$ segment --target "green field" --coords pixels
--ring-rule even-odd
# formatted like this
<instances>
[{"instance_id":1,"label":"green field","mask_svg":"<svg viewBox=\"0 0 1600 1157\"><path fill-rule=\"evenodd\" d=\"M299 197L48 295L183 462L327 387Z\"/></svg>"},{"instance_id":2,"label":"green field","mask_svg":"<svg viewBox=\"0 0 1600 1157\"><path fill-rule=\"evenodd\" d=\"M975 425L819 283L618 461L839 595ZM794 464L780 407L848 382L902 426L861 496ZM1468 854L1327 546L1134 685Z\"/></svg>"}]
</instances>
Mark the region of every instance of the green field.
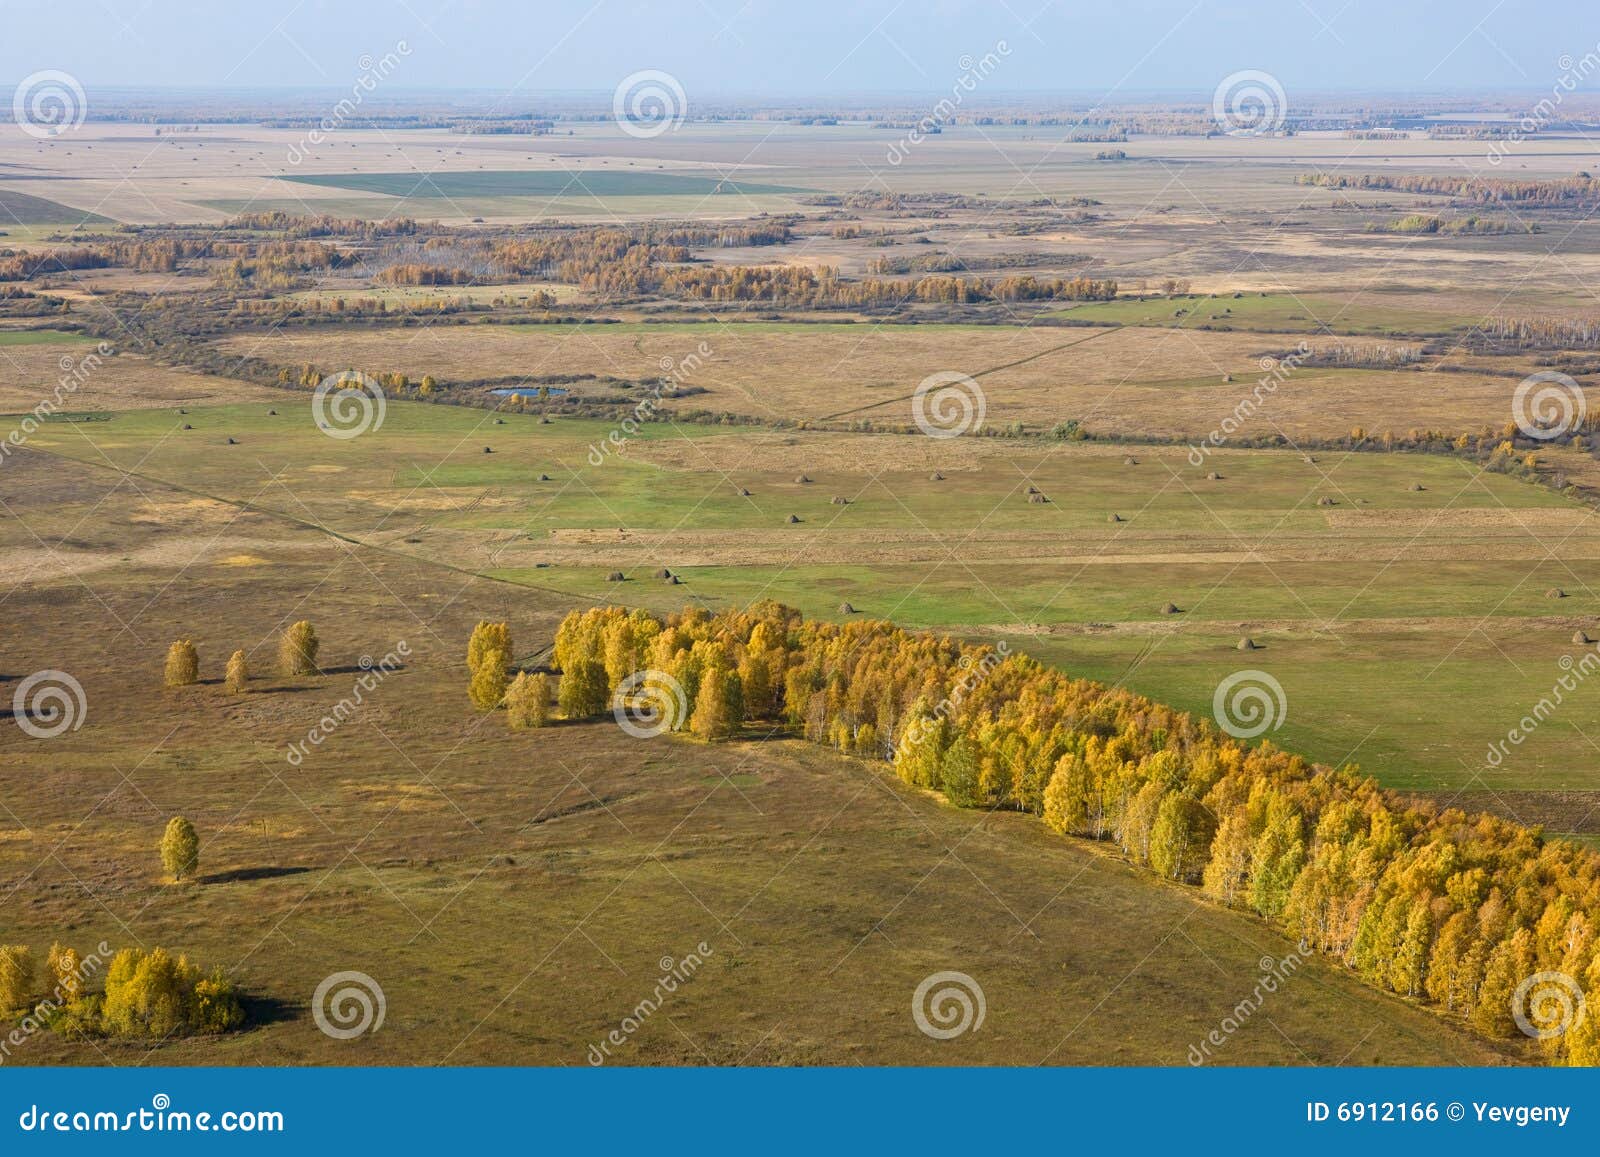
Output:
<instances>
[{"instance_id":1,"label":"green field","mask_svg":"<svg viewBox=\"0 0 1600 1157\"><path fill-rule=\"evenodd\" d=\"M505 414L390 401L382 429L340 442L314 429L306 398L286 394L273 417L261 405L123 413L111 421L36 434L38 447L329 529L352 540L586 601L622 601L667 611L693 600L717 609L771 596L819 617L836 617L847 601L858 613L965 634L1006 638L1065 667L1205 714L1220 677L1247 665L1275 672L1293 704L1277 740L1324 761L1355 760L1393 786L1593 789L1590 708L1575 704L1492 770L1483 754L1554 683L1576 628L1600 635L1600 541L1578 505L1549 491L1439 456L1331 454L1310 465L1291 452L1249 452L1218 457L1224 477L1210 481L1176 450L1141 448L1136 467L1096 446L1034 442L933 481L922 469L811 469L808 485L772 458L784 440L731 427L646 425L627 456L589 465L585 452L612 428L606 423ZM690 445L688 468L655 464L651 458ZM1515 655L1491 681L1481 678L1485 661ZM1247 633L1265 649L1243 656L1233 646ZM648 577L663 566L681 576L675 587ZM815 435L819 455L848 435ZM1030 483L1052 498L1045 506L1026 501ZM884 439L888 451L917 439Z\"/></svg>"},{"instance_id":2,"label":"green field","mask_svg":"<svg viewBox=\"0 0 1600 1157\"><path fill-rule=\"evenodd\" d=\"M1295 294L1257 291L1208 295L1190 294L1171 297L1124 297L1115 301L1082 303L1055 315L1077 321L1170 327L1393 336L1447 333L1469 325L1480 319L1466 314L1420 310L1412 306L1397 308L1385 303L1382 294L1370 293L1348 299L1313 293Z\"/></svg>"}]
</instances>

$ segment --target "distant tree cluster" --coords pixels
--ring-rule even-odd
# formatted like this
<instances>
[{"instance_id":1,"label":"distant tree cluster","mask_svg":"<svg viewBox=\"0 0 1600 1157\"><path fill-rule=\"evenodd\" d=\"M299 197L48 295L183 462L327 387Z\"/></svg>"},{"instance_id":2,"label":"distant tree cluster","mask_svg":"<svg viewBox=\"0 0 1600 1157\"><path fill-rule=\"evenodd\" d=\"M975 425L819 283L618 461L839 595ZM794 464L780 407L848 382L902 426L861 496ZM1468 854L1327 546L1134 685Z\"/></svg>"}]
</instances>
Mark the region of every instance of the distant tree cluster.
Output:
<instances>
[{"instance_id":1,"label":"distant tree cluster","mask_svg":"<svg viewBox=\"0 0 1600 1157\"><path fill-rule=\"evenodd\" d=\"M1515 1035L1511 998L1521 981L1539 971L1561 971L1590 991L1600 991L1600 855L1506 820L1403 798L1350 769L1317 767L1268 743L1247 746L1203 720L1122 690L1074 678L1025 657L906 631L884 622L817 623L771 602L715 616L696 608L664 619L608 607L569 615L558 631L554 659L563 672L563 705L599 710L600 690L645 667L667 671L686 688L695 707L688 729L711 738L734 731L740 718L782 717L814 741L863 756L889 759L906 783L941 791L956 805L1027 811L1061 834L1115 842L1130 859L1169 879L1197 885L1215 901L1252 912L1348 966L1378 988L1434 1003L1490 1038ZM1600 1064L1600 1017L1590 1017L1542 1043L1551 1061Z\"/></svg>"},{"instance_id":2,"label":"distant tree cluster","mask_svg":"<svg viewBox=\"0 0 1600 1157\"><path fill-rule=\"evenodd\" d=\"M1496 178L1462 177L1440 174L1356 174L1315 172L1296 175L1296 184L1337 189L1391 190L1448 197L1455 200L1488 203L1522 203L1552 205L1577 202L1587 203L1600 200L1600 181L1586 174L1571 177L1540 180L1516 180Z\"/></svg>"}]
</instances>

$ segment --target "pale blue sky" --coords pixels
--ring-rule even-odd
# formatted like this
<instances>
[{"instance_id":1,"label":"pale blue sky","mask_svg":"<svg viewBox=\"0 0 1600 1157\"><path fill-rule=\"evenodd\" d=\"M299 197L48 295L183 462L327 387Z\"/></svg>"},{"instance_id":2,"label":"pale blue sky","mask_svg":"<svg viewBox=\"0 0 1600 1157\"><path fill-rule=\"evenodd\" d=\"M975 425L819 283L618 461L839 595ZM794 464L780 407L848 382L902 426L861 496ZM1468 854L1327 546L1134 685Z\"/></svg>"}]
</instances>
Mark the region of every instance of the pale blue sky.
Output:
<instances>
[{"instance_id":1,"label":"pale blue sky","mask_svg":"<svg viewBox=\"0 0 1600 1157\"><path fill-rule=\"evenodd\" d=\"M468 87L529 94L553 90L610 91L621 77L640 69L659 68L675 75L691 96L948 91L964 56L981 57L1003 39L1011 51L991 83L992 91L1053 90L1093 94L1188 91L1209 94L1221 77L1239 69L1267 69L1292 91L1345 89L1424 90L1527 87L1548 89L1562 69L1561 58L1600 52L1600 5L1563 0L1135 0L656 0L277 0L242 4L227 0L0 0L0 80L12 82L42 69L62 69L92 87L149 85L349 87L364 55L380 56L405 39L410 49L394 87Z\"/></svg>"}]
</instances>

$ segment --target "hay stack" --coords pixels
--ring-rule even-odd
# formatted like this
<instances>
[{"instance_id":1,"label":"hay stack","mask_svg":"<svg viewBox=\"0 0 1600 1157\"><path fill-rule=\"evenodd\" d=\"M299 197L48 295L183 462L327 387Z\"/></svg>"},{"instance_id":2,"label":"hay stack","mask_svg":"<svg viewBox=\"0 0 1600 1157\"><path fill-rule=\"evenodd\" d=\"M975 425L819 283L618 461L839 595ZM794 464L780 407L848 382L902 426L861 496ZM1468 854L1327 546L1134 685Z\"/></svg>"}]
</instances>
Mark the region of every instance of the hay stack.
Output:
<instances>
[{"instance_id":1,"label":"hay stack","mask_svg":"<svg viewBox=\"0 0 1600 1157\"><path fill-rule=\"evenodd\" d=\"M546 482L551 480L550 476L546 473L540 473L538 477L538 481L542 482Z\"/></svg>"},{"instance_id":2,"label":"hay stack","mask_svg":"<svg viewBox=\"0 0 1600 1157\"><path fill-rule=\"evenodd\" d=\"M805 474L802 474L795 479L797 484L808 484L813 481Z\"/></svg>"},{"instance_id":3,"label":"hay stack","mask_svg":"<svg viewBox=\"0 0 1600 1157\"><path fill-rule=\"evenodd\" d=\"M655 578L664 580L672 577L672 572L667 568L664 567L657 570L654 575Z\"/></svg>"},{"instance_id":4,"label":"hay stack","mask_svg":"<svg viewBox=\"0 0 1600 1157\"><path fill-rule=\"evenodd\" d=\"M785 521L789 524L798 524L802 521L796 514L790 514Z\"/></svg>"},{"instance_id":5,"label":"hay stack","mask_svg":"<svg viewBox=\"0 0 1600 1157\"><path fill-rule=\"evenodd\" d=\"M667 585L678 585L682 582L678 575L673 574L667 576L665 581Z\"/></svg>"},{"instance_id":6,"label":"hay stack","mask_svg":"<svg viewBox=\"0 0 1600 1157\"><path fill-rule=\"evenodd\" d=\"M1253 651L1259 649L1258 645L1248 635L1239 639L1236 650L1245 651Z\"/></svg>"},{"instance_id":7,"label":"hay stack","mask_svg":"<svg viewBox=\"0 0 1600 1157\"><path fill-rule=\"evenodd\" d=\"M278 412L274 409L269 409L268 414L270 416L276 416Z\"/></svg>"},{"instance_id":8,"label":"hay stack","mask_svg":"<svg viewBox=\"0 0 1600 1157\"><path fill-rule=\"evenodd\" d=\"M852 604L847 601L841 603L839 607L839 613L847 615L856 613L855 609Z\"/></svg>"},{"instance_id":9,"label":"hay stack","mask_svg":"<svg viewBox=\"0 0 1600 1157\"><path fill-rule=\"evenodd\" d=\"M227 439L227 445L237 445L238 443L234 437L230 436Z\"/></svg>"},{"instance_id":10,"label":"hay stack","mask_svg":"<svg viewBox=\"0 0 1600 1157\"><path fill-rule=\"evenodd\" d=\"M1336 505L1336 500L1329 496L1324 495L1318 498L1316 505L1326 507Z\"/></svg>"},{"instance_id":11,"label":"hay stack","mask_svg":"<svg viewBox=\"0 0 1600 1157\"><path fill-rule=\"evenodd\" d=\"M1214 470L1206 475L1207 480L1214 481L1221 480L1223 476Z\"/></svg>"},{"instance_id":12,"label":"hay stack","mask_svg":"<svg viewBox=\"0 0 1600 1157\"><path fill-rule=\"evenodd\" d=\"M486 445L483 449L483 454L492 454L493 452L492 448Z\"/></svg>"},{"instance_id":13,"label":"hay stack","mask_svg":"<svg viewBox=\"0 0 1600 1157\"><path fill-rule=\"evenodd\" d=\"M1419 483L1413 483L1407 488L1412 492L1422 492L1425 488Z\"/></svg>"},{"instance_id":14,"label":"hay stack","mask_svg":"<svg viewBox=\"0 0 1600 1157\"><path fill-rule=\"evenodd\" d=\"M1139 464L1138 459L1132 456L1128 456L1124 458L1124 466L1135 466Z\"/></svg>"},{"instance_id":15,"label":"hay stack","mask_svg":"<svg viewBox=\"0 0 1600 1157\"><path fill-rule=\"evenodd\" d=\"M851 500L841 496L835 496L830 499L831 505L841 506L850 504Z\"/></svg>"},{"instance_id":16,"label":"hay stack","mask_svg":"<svg viewBox=\"0 0 1600 1157\"><path fill-rule=\"evenodd\" d=\"M739 496L744 497L749 497L751 493L749 489L741 487L738 492Z\"/></svg>"},{"instance_id":17,"label":"hay stack","mask_svg":"<svg viewBox=\"0 0 1600 1157\"><path fill-rule=\"evenodd\" d=\"M1121 516L1117 513L1113 513L1108 516L1108 521L1112 523L1121 523L1123 520Z\"/></svg>"},{"instance_id":18,"label":"hay stack","mask_svg":"<svg viewBox=\"0 0 1600 1157\"><path fill-rule=\"evenodd\" d=\"M1564 590L1560 588L1551 588L1546 591L1546 598L1556 599L1565 598L1566 594Z\"/></svg>"},{"instance_id":19,"label":"hay stack","mask_svg":"<svg viewBox=\"0 0 1600 1157\"><path fill-rule=\"evenodd\" d=\"M607 582L621 582L626 580L625 574L620 571L612 571L607 576Z\"/></svg>"},{"instance_id":20,"label":"hay stack","mask_svg":"<svg viewBox=\"0 0 1600 1157\"><path fill-rule=\"evenodd\" d=\"M1303 456L1303 461L1308 464L1314 464L1316 460L1315 456L1310 455Z\"/></svg>"},{"instance_id":21,"label":"hay stack","mask_svg":"<svg viewBox=\"0 0 1600 1157\"><path fill-rule=\"evenodd\" d=\"M1050 501L1044 494L1036 491L1030 493L1028 501L1032 504L1044 504Z\"/></svg>"},{"instance_id":22,"label":"hay stack","mask_svg":"<svg viewBox=\"0 0 1600 1157\"><path fill-rule=\"evenodd\" d=\"M187 431L192 430L193 426L186 423L182 425L182 430ZM323 428L325 429L327 425L323 424Z\"/></svg>"},{"instance_id":23,"label":"hay stack","mask_svg":"<svg viewBox=\"0 0 1600 1157\"><path fill-rule=\"evenodd\" d=\"M1578 630L1572 637L1572 643L1580 645L1588 645L1593 642L1583 630Z\"/></svg>"},{"instance_id":24,"label":"hay stack","mask_svg":"<svg viewBox=\"0 0 1600 1157\"><path fill-rule=\"evenodd\" d=\"M1177 614L1181 613L1180 609L1174 603L1168 602L1161 609L1160 613L1167 615Z\"/></svg>"},{"instance_id":25,"label":"hay stack","mask_svg":"<svg viewBox=\"0 0 1600 1157\"><path fill-rule=\"evenodd\" d=\"M938 482L944 480L942 473L935 471L930 476L930 481Z\"/></svg>"}]
</instances>

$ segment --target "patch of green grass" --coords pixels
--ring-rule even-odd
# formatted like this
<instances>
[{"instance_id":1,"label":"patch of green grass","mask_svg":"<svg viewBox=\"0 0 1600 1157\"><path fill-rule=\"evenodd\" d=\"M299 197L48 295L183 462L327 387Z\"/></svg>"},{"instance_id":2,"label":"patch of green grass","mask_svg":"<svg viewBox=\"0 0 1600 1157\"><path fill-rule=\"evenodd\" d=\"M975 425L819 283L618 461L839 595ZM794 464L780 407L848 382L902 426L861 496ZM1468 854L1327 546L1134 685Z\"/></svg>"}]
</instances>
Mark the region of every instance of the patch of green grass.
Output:
<instances>
[{"instance_id":1,"label":"patch of green grass","mask_svg":"<svg viewBox=\"0 0 1600 1157\"><path fill-rule=\"evenodd\" d=\"M0 330L0 346L26 346L48 344L93 344L95 339L83 335L50 330Z\"/></svg>"},{"instance_id":2,"label":"patch of green grass","mask_svg":"<svg viewBox=\"0 0 1600 1157\"><path fill-rule=\"evenodd\" d=\"M1380 294L1367 294L1348 301L1328 295L1245 292L1240 295L1228 294L1140 298L1123 297L1114 301L1081 303L1057 315L1075 320L1157 327L1279 331L1365 335L1398 335L1447 332L1472 323L1473 319L1457 315L1387 307Z\"/></svg>"}]
</instances>

